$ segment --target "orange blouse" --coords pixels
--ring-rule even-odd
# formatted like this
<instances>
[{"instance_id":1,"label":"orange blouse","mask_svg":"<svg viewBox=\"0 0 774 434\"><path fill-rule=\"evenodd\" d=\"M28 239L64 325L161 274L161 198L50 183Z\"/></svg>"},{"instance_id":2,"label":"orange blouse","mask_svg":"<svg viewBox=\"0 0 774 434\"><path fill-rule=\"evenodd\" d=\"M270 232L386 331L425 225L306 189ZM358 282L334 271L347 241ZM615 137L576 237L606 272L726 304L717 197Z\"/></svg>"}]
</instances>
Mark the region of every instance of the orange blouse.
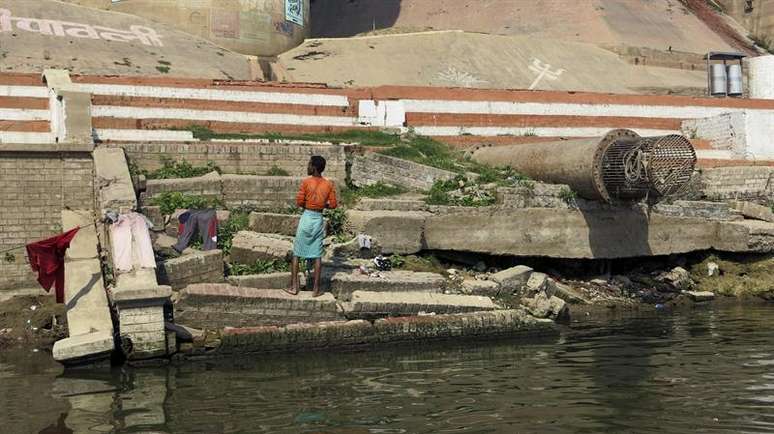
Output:
<instances>
[{"instance_id":1,"label":"orange blouse","mask_svg":"<svg viewBox=\"0 0 774 434\"><path fill-rule=\"evenodd\" d=\"M296 197L296 202L297 206L308 210L321 211L326 208L333 209L337 208L337 202L335 188L332 182L322 177L316 177L312 176L305 179L302 183Z\"/></svg>"}]
</instances>

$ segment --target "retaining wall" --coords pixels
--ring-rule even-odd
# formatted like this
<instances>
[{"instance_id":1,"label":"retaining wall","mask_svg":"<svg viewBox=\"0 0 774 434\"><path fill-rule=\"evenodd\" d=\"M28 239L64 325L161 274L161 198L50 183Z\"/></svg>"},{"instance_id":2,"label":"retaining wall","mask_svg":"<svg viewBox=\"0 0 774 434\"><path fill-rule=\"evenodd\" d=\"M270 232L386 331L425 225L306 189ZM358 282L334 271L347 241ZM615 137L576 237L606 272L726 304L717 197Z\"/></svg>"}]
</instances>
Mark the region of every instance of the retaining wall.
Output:
<instances>
[{"instance_id":1,"label":"retaining wall","mask_svg":"<svg viewBox=\"0 0 774 434\"><path fill-rule=\"evenodd\" d=\"M195 137L186 128L192 125L206 127L220 133L252 133L315 134L355 129L362 130L391 127L455 143L474 144L486 143L509 144L524 142L525 137L581 137L602 136L611 128L630 128L643 135L679 134L682 121L716 116L732 112L744 112L750 116L771 116L774 111L774 100L750 99L620 95L568 92L434 88L386 86L371 88L339 89L299 84L286 85L278 83L258 84L251 82L118 77L77 76L67 89L92 94L92 124L98 141L118 143L191 142ZM40 78L32 75L2 75L0 95L30 96L39 100L15 100L11 102L28 111L42 106L46 88L32 85ZM2 131L0 141L35 139L50 144L54 138L30 132L20 138L16 132ZM360 113L360 108L386 102L384 117L374 120L372 112ZM264 166L247 158L239 158L238 169L262 171ZM730 160L732 155L718 155L699 150L699 159ZM762 148L754 147L743 154L748 158L761 158ZM198 159L203 151L180 148ZM206 154L212 159L217 152L210 147ZM44 125L40 123L24 127L43 129Z\"/></svg>"},{"instance_id":2,"label":"retaining wall","mask_svg":"<svg viewBox=\"0 0 774 434\"><path fill-rule=\"evenodd\" d=\"M0 290L27 287L38 287L36 276L31 270L27 261L25 244L61 233L62 229L61 211L66 207L74 209L94 209L93 162L89 152L7 152L0 146L0 219L0 251L20 246L21 248L0 255Z\"/></svg>"}]
</instances>

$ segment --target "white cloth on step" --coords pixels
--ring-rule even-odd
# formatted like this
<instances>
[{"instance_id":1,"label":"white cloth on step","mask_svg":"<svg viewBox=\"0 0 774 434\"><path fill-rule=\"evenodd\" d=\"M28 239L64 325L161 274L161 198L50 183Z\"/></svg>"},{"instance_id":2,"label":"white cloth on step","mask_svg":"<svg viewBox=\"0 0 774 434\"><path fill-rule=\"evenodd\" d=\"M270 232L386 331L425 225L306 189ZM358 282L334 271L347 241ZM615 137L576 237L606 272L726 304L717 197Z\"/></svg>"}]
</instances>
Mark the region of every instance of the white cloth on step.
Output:
<instances>
[{"instance_id":1,"label":"white cloth on step","mask_svg":"<svg viewBox=\"0 0 774 434\"><path fill-rule=\"evenodd\" d=\"M113 260L116 270L124 272L132 271L136 265L142 268L156 268L155 258L149 231L149 222L143 215L132 212L119 216L117 221L110 228L113 251Z\"/></svg>"}]
</instances>

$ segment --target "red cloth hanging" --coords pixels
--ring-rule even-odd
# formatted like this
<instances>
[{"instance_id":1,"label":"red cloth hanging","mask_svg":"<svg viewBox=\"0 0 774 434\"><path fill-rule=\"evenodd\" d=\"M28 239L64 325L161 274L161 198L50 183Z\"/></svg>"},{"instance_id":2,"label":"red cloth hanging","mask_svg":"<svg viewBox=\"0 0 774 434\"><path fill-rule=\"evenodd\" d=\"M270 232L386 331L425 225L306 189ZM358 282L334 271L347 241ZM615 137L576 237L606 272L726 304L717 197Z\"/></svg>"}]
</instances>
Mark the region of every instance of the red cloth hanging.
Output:
<instances>
[{"instance_id":1,"label":"red cloth hanging","mask_svg":"<svg viewBox=\"0 0 774 434\"><path fill-rule=\"evenodd\" d=\"M74 228L72 230L48 239L28 244L26 246L30 265L33 271L38 273L38 281L46 291L50 291L51 287L55 285L56 303L64 303L64 274L65 270L64 265L65 254L72 240L80 228Z\"/></svg>"}]
</instances>

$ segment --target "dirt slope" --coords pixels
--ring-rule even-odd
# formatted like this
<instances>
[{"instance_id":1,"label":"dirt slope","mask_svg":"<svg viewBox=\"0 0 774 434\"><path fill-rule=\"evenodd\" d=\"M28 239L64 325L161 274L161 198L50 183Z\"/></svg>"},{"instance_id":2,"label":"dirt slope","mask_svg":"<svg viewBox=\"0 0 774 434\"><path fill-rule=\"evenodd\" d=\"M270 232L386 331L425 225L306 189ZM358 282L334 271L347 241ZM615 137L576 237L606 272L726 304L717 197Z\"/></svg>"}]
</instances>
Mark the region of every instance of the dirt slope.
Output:
<instances>
[{"instance_id":1,"label":"dirt slope","mask_svg":"<svg viewBox=\"0 0 774 434\"><path fill-rule=\"evenodd\" d=\"M453 29L503 35L529 35L544 41L560 40L589 43L597 45L620 45L667 50L670 46L674 50L705 54L709 50L728 50L733 48L677 0L403 0L319 0L312 4L313 35L320 37L336 37L349 36L378 29L436 30Z\"/></svg>"},{"instance_id":2,"label":"dirt slope","mask_svg":"<svg viewBox=\"0 0 774 434\"><path fill-rule=\"evenodd\" d=\"M285 70L289 81L312 81L344 86L407 85L485 88L504 88L589 91L624 93L662 93L701 94L706 84L705 72L638 66L627 63L614 53L591 44L543 40L527 37L489 35L456 31L442 31L409 34L370 36L349 38L308 40L305 44L280 56L281 67ZM538 76L535 66L544 66L550 65L549 72L562 72L554 78L547 76L536 83Z\"/></svg>"},{"instance_id":3,"label":"dirt slope","mask_svg":"<svg viewBox=\"0 0 774 434\"><path fill-rule=\"evenodd\" d=\"M11 13L9 30L0 32L0 70L18 72L40 72L46 68L67 68L76 74L163 75L180 77L249 79L249 67L244 56L230 52L204 40L131 15L103 11L46 0L0 0L0 9L7 9ZM50 21L25 20L21 18L45 19ZM132 26L142 26L135 32L131 32Z\"/></svg>"}]
</instances>

